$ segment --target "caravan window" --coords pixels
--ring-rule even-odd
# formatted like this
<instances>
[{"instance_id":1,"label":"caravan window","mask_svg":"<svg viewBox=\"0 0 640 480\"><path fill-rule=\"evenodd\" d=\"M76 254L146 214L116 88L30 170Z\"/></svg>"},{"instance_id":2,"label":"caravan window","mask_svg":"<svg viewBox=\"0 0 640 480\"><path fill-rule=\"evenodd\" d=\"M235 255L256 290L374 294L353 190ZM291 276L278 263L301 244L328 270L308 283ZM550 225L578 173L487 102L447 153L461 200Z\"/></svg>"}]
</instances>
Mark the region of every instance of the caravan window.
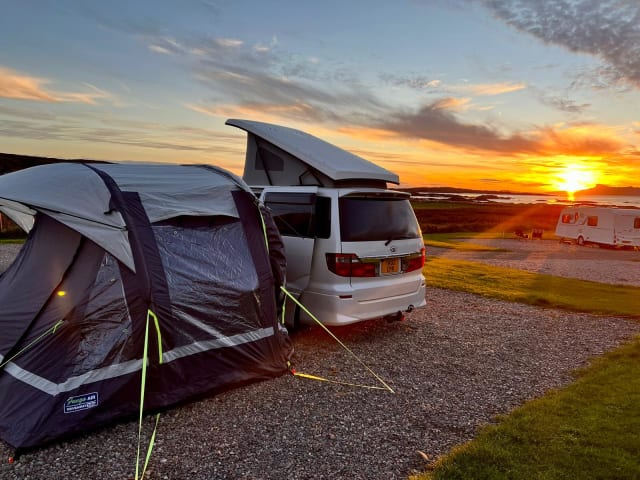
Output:
<instances>
[{"instance_id":1,"label":"caravan window","mask_svg":"<svg viewBox=\"0 0 640 480\"><path fill-rule=\"evenodd\" d=\"M330 199L325 197L318 197L311 193L289 193L273 192L265 194L265 203L270 209L276 225L282 236L288 236L310 238L330 238Z\"/></svg>"},{"instance_id":2,"label":"caravan window","mask_svg":"<svg viewBox=\"0 0 640 480\"><path fill-rule=\"evenodd\" d=\"M563 214L562 217L562 223L568 224L570 223L574 223L574 218L575 218L573 214Z\"/></svg>"},{"instance_id":3,"label":"caravan window","mask_svg":"<svg viewBox=\"0 0 640 480\"><path fill-rule=\"evenodd\" d=\"M636 217L635 219L634 217L634 223L633 228L636 229L640 229L640 217Z\"/></svg>"},{"instance_id":4,"label":"caravan window","mask_svg":"<svg viewBox=\"0 0 640 480\"><path fill-rule=\"evenodd\" d=\"M596 227L598 224L598 216L588 216L587 219L587 225L589 226Z\"/></svg>"}]
</instances>

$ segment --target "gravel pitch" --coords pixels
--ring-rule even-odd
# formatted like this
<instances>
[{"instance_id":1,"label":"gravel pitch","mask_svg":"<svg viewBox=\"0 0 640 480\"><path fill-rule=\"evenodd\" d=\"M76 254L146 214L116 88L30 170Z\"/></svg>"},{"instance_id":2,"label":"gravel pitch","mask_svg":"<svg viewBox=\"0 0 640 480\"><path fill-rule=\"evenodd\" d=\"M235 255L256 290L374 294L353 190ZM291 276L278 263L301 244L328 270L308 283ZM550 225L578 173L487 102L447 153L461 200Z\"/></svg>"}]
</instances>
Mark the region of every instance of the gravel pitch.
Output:
<instances>
[{"instance_id":1,"label":"gravel pitch","mask_svg":"<svg viewBox=\"0 0 640 480\"><path fill-rule=\"evenodd\" d=\"M528 400L572 381L572 370L587 364L591 358L613 348L640 332L640 324L626 319L572 313L493 300L469 294L429 288L427 292L427 306L410 313L404 322L389 323L379 320L333 329L334 333L394 389L393 393L309 380L289 375L237 389L219 395L171 409L161 415L157 438L146 478L153 479L385 479L406 479L409 474L427 465L420 451L432 459L473 438L479 427ZM78 478L125 479L134 478L138 422L128 421L66 441L21 454L11 465L6 461L13 451L0 441L1 479L67 479ZM349 382L377 385L375 378L317 326L292 334L296 351L293 363L299 371ZM152 418L145 418L143 433L147 439L152 429Z\"/></svg>"}]
</instances>

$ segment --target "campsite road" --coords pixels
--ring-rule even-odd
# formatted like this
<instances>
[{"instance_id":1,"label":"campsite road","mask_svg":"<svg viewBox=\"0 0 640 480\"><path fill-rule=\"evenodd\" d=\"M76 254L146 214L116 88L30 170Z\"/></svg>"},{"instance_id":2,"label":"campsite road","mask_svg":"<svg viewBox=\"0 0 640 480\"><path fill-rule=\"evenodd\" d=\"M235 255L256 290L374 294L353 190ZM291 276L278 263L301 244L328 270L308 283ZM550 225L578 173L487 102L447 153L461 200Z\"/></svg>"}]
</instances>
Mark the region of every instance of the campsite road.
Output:
<instances>
[{"instance_id":1,"label":"campsite road","mask_svg":"<svg viewBox=\"0 0 640 480\"><path fill-rule=\"evenodd\" d=\"M287 376L252 385L169 410L161 415L156 444L149 466L149 479L316 479L345 478L375 480L404 479L414 470L426 467L420 450L432 459L474 436L479 426L550 389L572 381L571 371L640 331L639 323L619 318L601 317L503 302L463 293L431 288L427 292L427 307L412 312L404 323L368 322L332 330L370 367L393 387L395 394ZM134 478L138 422L121 423L83 436L23 454L12 464L6 463L10 450L0 441L0 478L7 480L80 478L121 479ZM375 379L320 328L316 327L294 333L295 365L299 371L348 382L376 385ZM145 419L143 437L148 440L152 427L152 418Z\"/></svg>"}]
</instances>

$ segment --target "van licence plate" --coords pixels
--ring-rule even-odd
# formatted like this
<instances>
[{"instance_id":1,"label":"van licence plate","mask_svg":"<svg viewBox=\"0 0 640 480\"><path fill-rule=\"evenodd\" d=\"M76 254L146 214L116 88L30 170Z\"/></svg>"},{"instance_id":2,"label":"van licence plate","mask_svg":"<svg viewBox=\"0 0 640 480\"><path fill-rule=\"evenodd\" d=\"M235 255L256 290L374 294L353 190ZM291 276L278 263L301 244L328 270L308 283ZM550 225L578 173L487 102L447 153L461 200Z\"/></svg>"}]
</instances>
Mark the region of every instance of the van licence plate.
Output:
<instances>
[{"instance_id":1,"label":"van licence plate","mask_svg":"<svg viewBox=\"0 0 640 480\"><path fill-rule=\"evenodd\" d=\"M391 258L389 259L381 259L380 271L381 275L386 275L398 273L400 270L400 258Z\"/></svg>"}]
</instances>

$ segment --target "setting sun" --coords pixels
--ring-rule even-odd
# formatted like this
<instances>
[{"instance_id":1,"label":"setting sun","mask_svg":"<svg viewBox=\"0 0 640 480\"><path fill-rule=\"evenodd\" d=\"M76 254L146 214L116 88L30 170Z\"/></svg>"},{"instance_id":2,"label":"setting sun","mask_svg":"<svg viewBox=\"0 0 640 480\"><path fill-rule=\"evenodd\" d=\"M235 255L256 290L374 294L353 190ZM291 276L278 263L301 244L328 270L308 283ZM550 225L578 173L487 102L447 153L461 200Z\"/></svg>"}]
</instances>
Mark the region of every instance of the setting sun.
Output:
<instances>
[{"instance_id":1,"label":"setting sun","mask_svg":"<svg viewBox=\"0 0 640 480\"><path fill-rule=\"evenodd\" d=\"M573 200L574 193L577 191L593 187L596 183L597 173L584 165L570 164L557 174L558 180L555 185L559 190L563 190L567 192L569 198Z\"/></svg>"}]
</instances>

